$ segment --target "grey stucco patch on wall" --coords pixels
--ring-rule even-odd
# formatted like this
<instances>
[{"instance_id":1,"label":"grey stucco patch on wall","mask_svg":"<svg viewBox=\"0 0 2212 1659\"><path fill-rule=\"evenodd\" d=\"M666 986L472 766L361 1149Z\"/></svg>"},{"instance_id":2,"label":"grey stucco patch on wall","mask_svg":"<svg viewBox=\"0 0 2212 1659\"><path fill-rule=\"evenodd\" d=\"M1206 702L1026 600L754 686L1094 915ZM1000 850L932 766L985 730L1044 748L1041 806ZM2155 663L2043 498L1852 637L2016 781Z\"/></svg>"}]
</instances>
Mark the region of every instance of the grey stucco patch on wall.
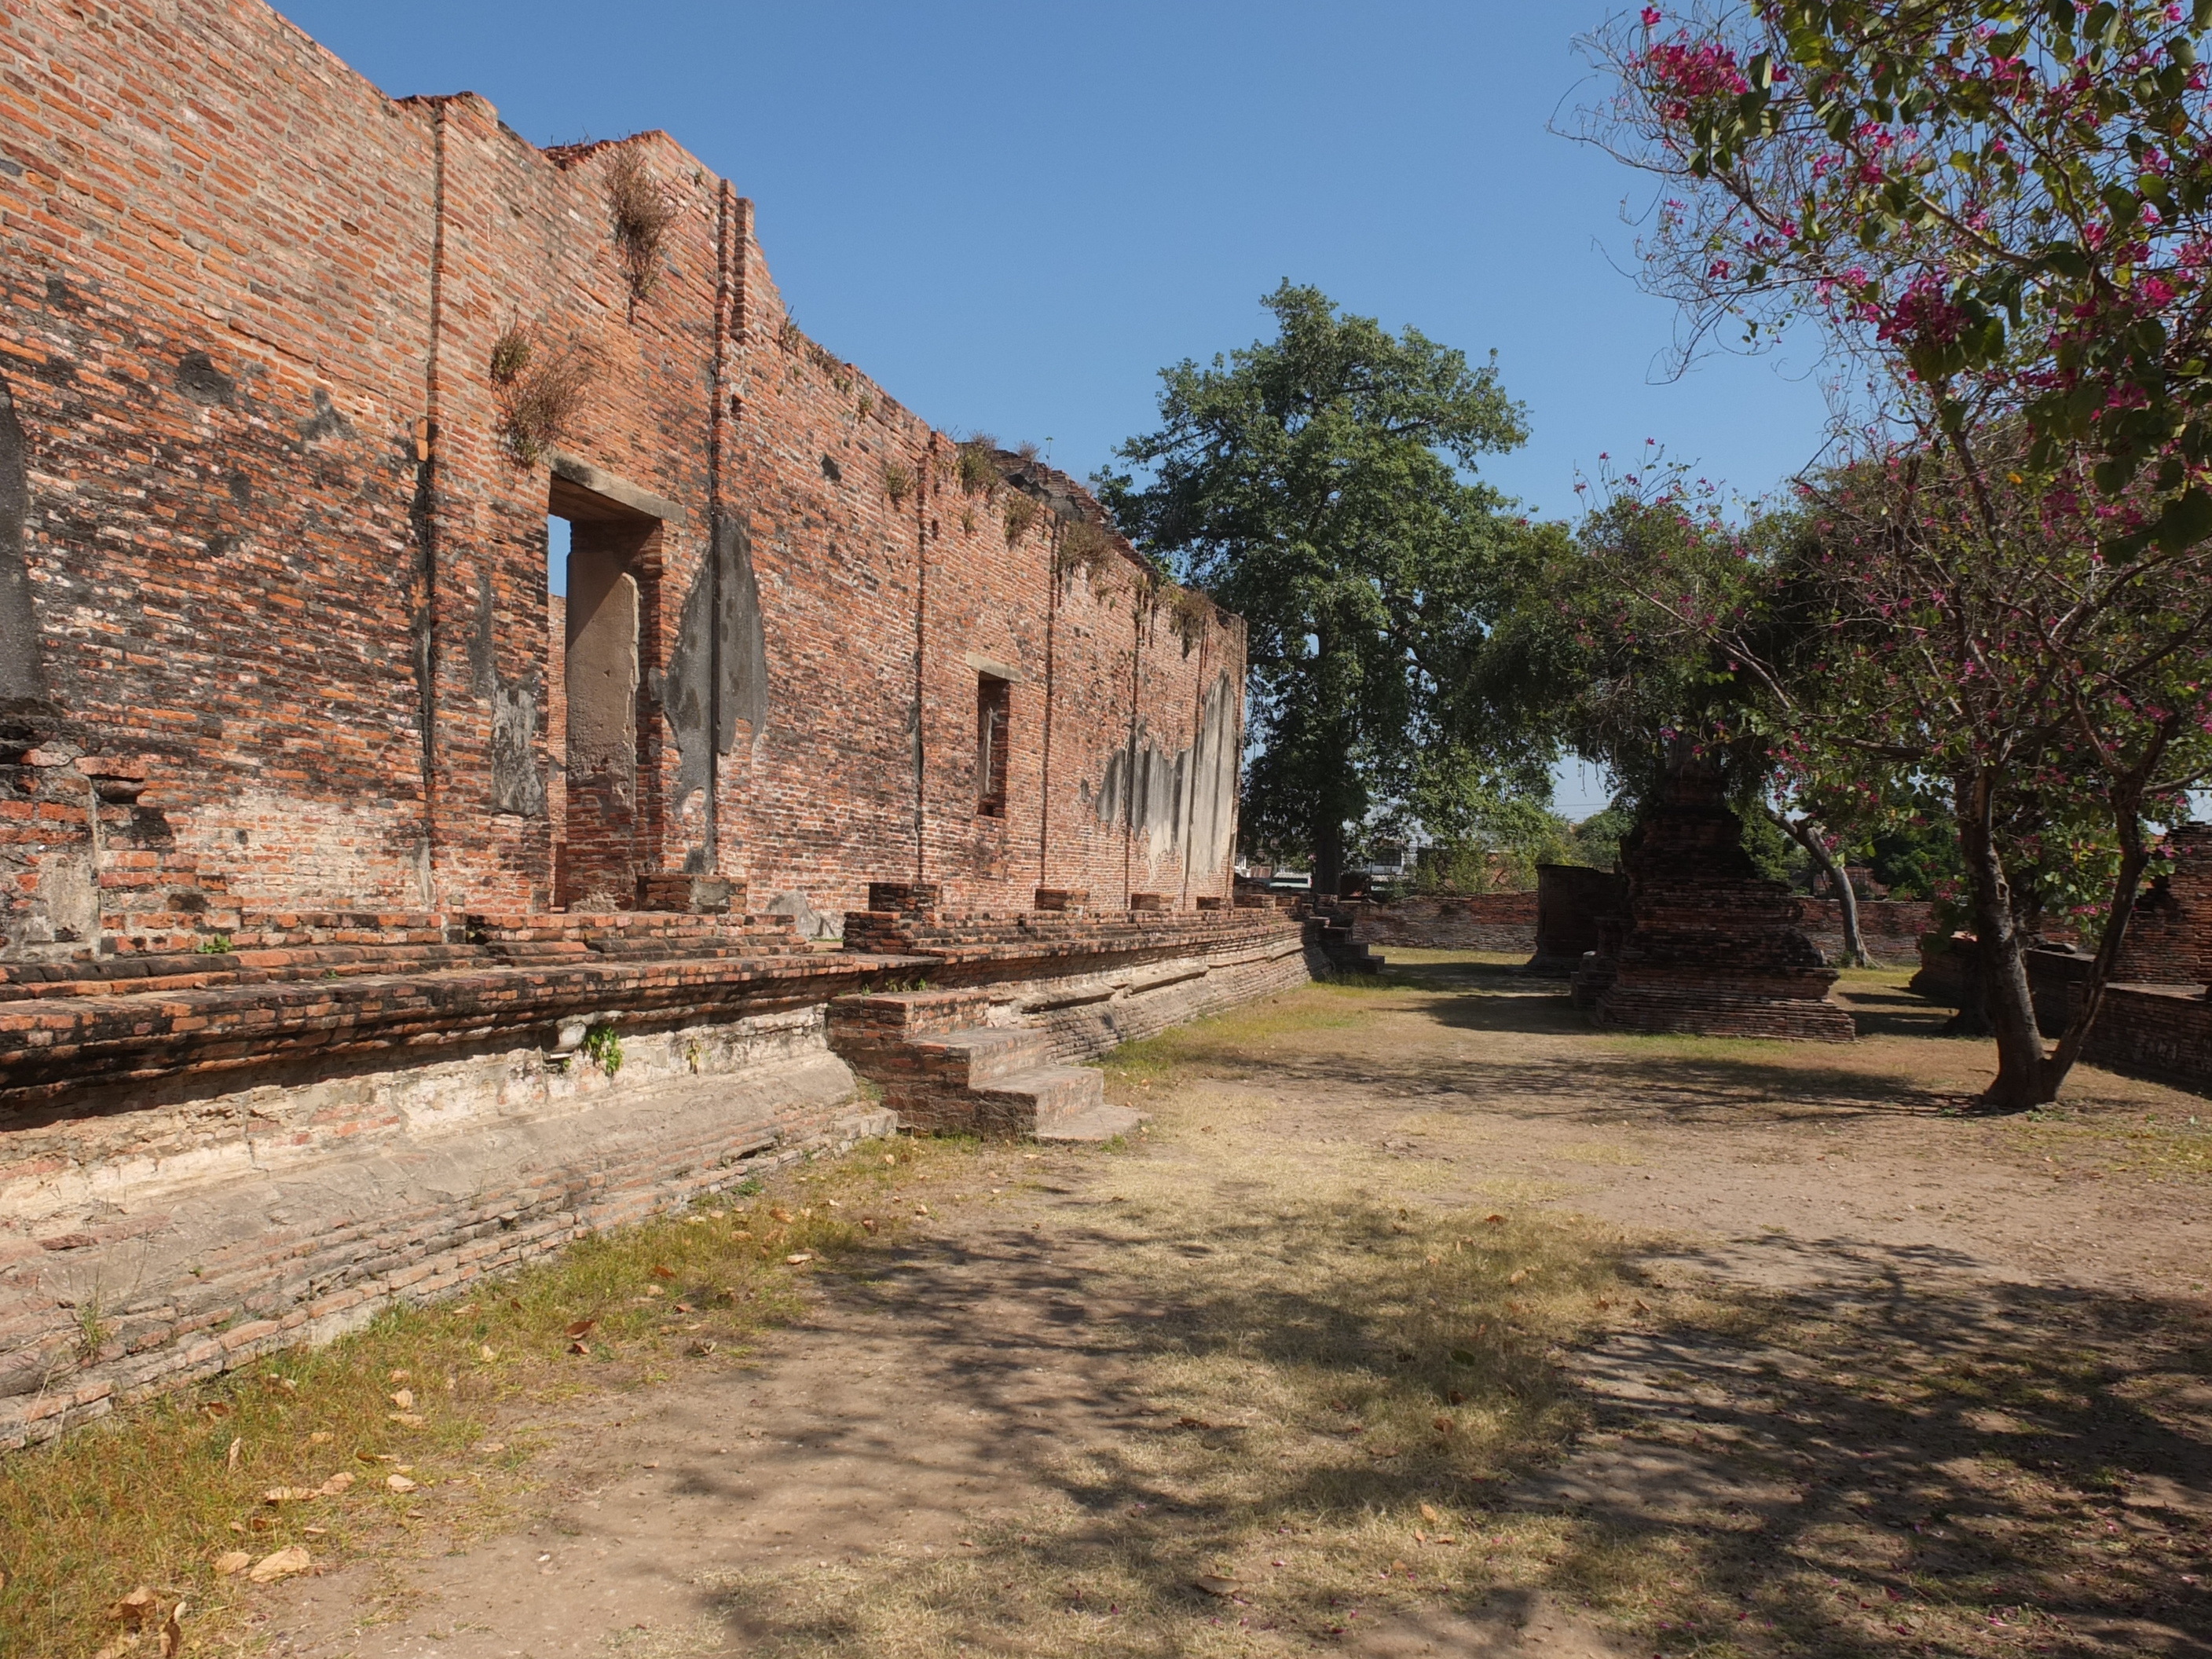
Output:
<instances>
[{"instance_id":1,"label":"grey stucco patch on wall","mask_svg":"<svg viewBox=\"0 0 2212 1659\"><path fill-rule=\"evenodd\" d=\"M29 507L25 438L5 380L0 378L0 700L44 699L46 690L37 624L25 556L25 541Z\"/></svg>"},{"instance_id":2,"label":"grey stucco patch on wall","mask_svg":"<svg viewBox=\"0 0 2212 1659\"><path fill-rule=\"evenodd\" d=\"M769 713L768 672L763 623L746 531L735 519L718 515L714 525L710 564L702 563L684 602L678 635L667 670L665 708L679 757L678 787L682 793L705 789L710 781L709 753L730 754L735 744L738 720L746 721L755 744L763 737ZM718 722L713 683L718 658L721 684ZM719 588L720 617L710 617ZM719 727L708 740L710 722Z\"/></svg>"},{"instance_id":3,"label":"grey stucco patch on wall","mask_svg":"<svg viewBox=\"0 0 2212 1659\"><path fill-rule=\"evenodd\" d=\"M544 816L547 810L546 787L536 751L542 680L535 669L513 681L497 674L494 646L495 599L489 569L480 571L474 623L466 641L473 689L491 705L491 807L494 811L533 817Z\"/></svg>"},{"instance_id":4,"label":"grey stucco patch on wall","mask_svg":"<svg viewBox=\"0 0 2212 1659\"><path fill-rule=\"evenodd\" d=\"M1193 744L1170 754L1142 730L1109 757L1103 781L1092 799L1097 822L1109 828L1127 824L1154 860L1181 850L1193 872L1210 872L1224 864L1233 823L1237 775L1235 749L1236 698L1234 687L1224 674L1209 688L1201 705L1200 728Z\"/></svg>"},{"instance_id":5,"label":"grey stucco patch on wall","mask_svg":"<svg viewBox=\"0 0 2212 1659\"><path fill-rule=\"evenodd\" d=\"M1232 679L1226 673L1218 676L1202 699L1200 720L1189 769L1191 793L1186 866L1195 875L1218 872L1226 868L1235 823L1239 769L1237 743L1238 696Z\"/></svg>"},{"instance_id":6,"label":"grey stucco patch on wall","mask_svg":"<svg viewBox=\"0 0 2212 1659\"><path fill-rule=\"evenodd\" d=\"M534 670L518 683L495 682L493 693L492 754L493 811L532 817L544 816L547 806L545 784L537 763L536 748L541 690L539 678Z\"/></svg>"}]
</instances>

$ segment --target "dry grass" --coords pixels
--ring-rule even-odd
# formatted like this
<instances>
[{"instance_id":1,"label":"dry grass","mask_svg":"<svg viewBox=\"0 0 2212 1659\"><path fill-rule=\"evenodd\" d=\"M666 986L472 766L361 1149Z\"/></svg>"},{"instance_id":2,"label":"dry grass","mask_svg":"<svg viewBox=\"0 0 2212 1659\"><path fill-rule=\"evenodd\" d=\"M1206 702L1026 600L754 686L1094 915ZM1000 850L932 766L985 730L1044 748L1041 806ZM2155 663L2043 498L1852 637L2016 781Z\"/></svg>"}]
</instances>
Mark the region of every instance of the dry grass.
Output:
<instances>
[{"instance_id":1,"label":"dry grass","mask_svg":"<svg viewBox=\"0 0 2212 1659\"><path fill-rule=\"evenodd\" d=\"M1360 1620L1480 1597L1559 1549L1565 1530L1553 1518L1500 1516L1498 1498L1519 1473L1559 1455L1584 1414L1550 1351L1621 1304L1616 1247L1572 1219L1389 1203L1364 1192L1371 1170L1356 1159L1324 1165L1289 1155L1216 1101L1201 1119L1173 1109L1161 1133L1170 1140L1204 1137L1209 1164L1237 1176L1237 1196L1222 1196L1183 1159L1156 1154L1115 1165L1109 1218L1097 1224L1115 1271L1088 1294L1146 1312L1130 1383L1150 1404L1150 1426L1105 1443L1070 1447L1047 1473L1048 1494L1024 1514L973 1528L957 1559L876 1556L858 1563L732 1573L714 1582L720 1613L756 1652L775 1655L1229 1655L1327 1649ZM1295 1007L1208 1021L1249 1044L1283 1023L1316 1029Z\"/></svg>"},{"instance_id":2,"label":"dry grass","mask_svg":"<svg viewBox=\"0 0 2212 1659\"><path fill-rule=\"evenodd\" d=\"M424 1520L463 1534L493 1524L529 1483L532 1409L590 1390L635 1389L697 1368L732 1364L749 1339L801 1310L805 1274L854 1259L872 1234L898 1231L906 1195L971 1161L962 1142L874 1143L792 1179L702 1202L689 1212L579 1241L550 1262L476 1287L465 1301L386 1312L366 1328L322 1348L276 1354L212 1382L147 1403L0 1462L0 1655L49 1659L92 1653L120 1632L110 1606L143 1583L166 1604L187 1601L195 1651L236 1625L246 1577L219 1574L217 1559L237 1550L258 1561L288 1546L304 1546L318 1564L395 1547ZM342 1493L309 1497L341 1475L353 1478ZM277 1489L304 1494L270 1503Z\"/></svg>"}]
</instances>

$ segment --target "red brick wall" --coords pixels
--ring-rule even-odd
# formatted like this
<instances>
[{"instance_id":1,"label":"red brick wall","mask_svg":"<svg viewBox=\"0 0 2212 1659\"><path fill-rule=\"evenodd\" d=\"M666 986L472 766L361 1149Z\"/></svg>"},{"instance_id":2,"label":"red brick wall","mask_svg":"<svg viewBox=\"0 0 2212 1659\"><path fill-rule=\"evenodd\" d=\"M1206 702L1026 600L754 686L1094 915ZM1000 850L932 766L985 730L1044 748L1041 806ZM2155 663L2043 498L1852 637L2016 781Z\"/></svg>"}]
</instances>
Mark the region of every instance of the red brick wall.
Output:
<instances>
[{"instance_id":1,"label":"red brick wall","mask_svg":"<svg viewBox=\"0 0 2212 1659\"><path fill-rule=\"evenodd\" d=\"M795 886L826 912L860 906L871 878L940 881L949 906L1022 908L1036 886L1086 889L1098 905L1156 890L1182 902L1227 891L1228 824L1241 720L1242 624L1182 613L1124 550L1099 572L1054 570L1066 519L1049 510L1010 537L1008 489L964 494L951 441L789 325L743 201L665 135L549 153L521 141L477 96L390 101L256 0L180 0L113 9L0 3L0 371L22 432L30 611L0 626L35 631L42 684L9 763L54 739L148 773L96 875L112 928L217 890L254 902L511 909L550 903L562 796L544 549L549 464L519 465L501 439L492 346L517 321L594 353L599 368L558 449L670 505L641 604L639 838L647 866L714 870L744 881L756 902ZM87 860L88 775L27 770L13 791L0 856L18 949L54 860ZM646 160L675 207L648 294L630 295L610 225L605 176L623 148ZM1012 679L1009 811L1000 819L975 813L974 687L978 671ZM724 744L709 742L703 662L721 602ZM1195 791L1194 746L1209 687L1217 696L1212 790ZM1086 511L1064 479L1028 468L1031 490ZM895 501L886 463L914 481ZM710 578L715 523L731 526Z\"/></svg>"},{"instance_id":2,"label":"red brick wall","mask_svg":"<svg viewBox=\"0 0 2212 1659\"><path fill-rule=\"evenodd\" d=\"M1382 903L1362 902L1351 907L1356 941L1367 944L1437 949L1526 952L1534 950L1536 937L1537 896L1534 890L1459 896L1413 895Z\"/></svg>"}]
</instances>

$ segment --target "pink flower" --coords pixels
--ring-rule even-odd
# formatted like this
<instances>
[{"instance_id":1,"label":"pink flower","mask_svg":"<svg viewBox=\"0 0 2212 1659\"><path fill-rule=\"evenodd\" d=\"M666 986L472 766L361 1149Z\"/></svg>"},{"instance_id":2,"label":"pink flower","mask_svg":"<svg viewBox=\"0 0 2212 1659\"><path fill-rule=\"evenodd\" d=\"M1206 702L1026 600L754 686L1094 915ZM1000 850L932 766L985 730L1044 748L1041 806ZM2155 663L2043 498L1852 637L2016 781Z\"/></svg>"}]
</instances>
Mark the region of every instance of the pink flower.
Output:
<instances>
[{"instance_id":1,"label":"pink flower","mask_svg":"<svg viewBox=\"0 0 2212 1659\"><path fill-rule=\"evenodd\" d=\"M1647 28L1657 26L1662 20L1662 14L1656 8L1647 6L1642 9L1640 15L1643 25Z\"/></svg>"}]
</instances>

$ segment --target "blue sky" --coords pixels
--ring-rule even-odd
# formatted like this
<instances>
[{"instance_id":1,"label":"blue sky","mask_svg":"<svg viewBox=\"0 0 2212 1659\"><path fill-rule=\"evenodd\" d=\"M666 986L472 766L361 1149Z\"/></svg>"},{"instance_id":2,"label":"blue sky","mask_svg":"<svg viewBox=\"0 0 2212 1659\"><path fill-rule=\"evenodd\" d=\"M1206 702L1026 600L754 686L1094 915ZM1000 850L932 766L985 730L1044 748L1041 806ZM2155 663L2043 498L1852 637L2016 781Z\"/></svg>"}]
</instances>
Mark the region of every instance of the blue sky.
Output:
<instances>
[{"instance_id":1,"label":"blue sky","mask_svg":"<svg viewBox=\"0 0 2212 1659\"><path fill-rule=\"evenodd\" d=\"M1113 4L572 3L570 0L283 0L278 8L390 94L476 90L526 137L543 144L664 127L757 204L757 229L781 290L807 331L940 427L1047 442L1056 463L1081 477L1152 418L1159 367L1250 342L1267 324L1257 300L1284 277L1319 285L1346 307L1482 354L1495 347L1506 388L1528 405L1533 439L1484 473L1537 511L1567 513L1576 471L1657 439L1735 491L1765 493L1819 447L1823 406L1808 357L1711 358L1678 380L1662 373L1676 314L1632 282L1634 233L1620 215L1640 182L1607 158L1546 130L1591 92L1572 40L1607 14L1599 0L1326 5L1292 0ZM1560 805L1577 805L1571 766Z\"/></svg>"}]
</instances>

